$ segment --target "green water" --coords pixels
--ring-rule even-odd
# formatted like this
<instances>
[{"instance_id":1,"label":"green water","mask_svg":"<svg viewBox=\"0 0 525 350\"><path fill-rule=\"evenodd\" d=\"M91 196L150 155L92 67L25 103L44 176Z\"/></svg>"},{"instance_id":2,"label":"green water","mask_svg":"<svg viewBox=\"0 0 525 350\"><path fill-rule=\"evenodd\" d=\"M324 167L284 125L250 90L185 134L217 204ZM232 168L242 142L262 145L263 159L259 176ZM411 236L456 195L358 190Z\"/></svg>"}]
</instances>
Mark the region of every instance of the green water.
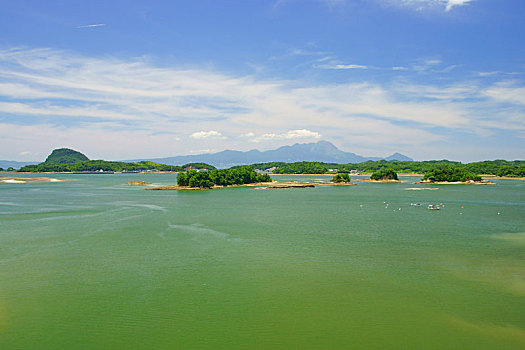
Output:
<instances>
[{"instance_id":1,"label":"green water","mask_svg":"<svg viewBox=\"0 0 525 350\"><path fill-rule=\"evenodd\" d=\"M436 191L407 191L402 189L419 185L362 183L351 187L318 187L311 189L261 190L250 188L233 188L199 192L145 191L123 185L130 181L146 181L161 184L174 183L174 174L55 175L75 181L51 183L0 184L0 349L424 349L525 349L525 181L500 180L495 186L442 186ZM446 204L440 212L410 206L411 202ZM299 181L321 177L294 177Z\"/></svg>"}]
</instances>

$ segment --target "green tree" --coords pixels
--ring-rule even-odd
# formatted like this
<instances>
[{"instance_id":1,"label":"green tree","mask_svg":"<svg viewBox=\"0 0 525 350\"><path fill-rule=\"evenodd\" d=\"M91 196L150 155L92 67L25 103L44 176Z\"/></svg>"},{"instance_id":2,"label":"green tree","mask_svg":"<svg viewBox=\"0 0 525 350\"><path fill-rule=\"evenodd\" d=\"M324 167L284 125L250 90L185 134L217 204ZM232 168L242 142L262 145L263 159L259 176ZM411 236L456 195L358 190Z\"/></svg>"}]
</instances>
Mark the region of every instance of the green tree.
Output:
<instances>
[{"instance_id":1,"label":"green tree","mask_svg":"<svg viewBox=\"0 0 525 350\"><path fill-rule=\"evenodd\" d=\"M224 186L245 184L261 182L271 182L271 177L267 174L257 174L252 168L244 165L243 167L226 169L219 169L204 171L199 171L191 170L179 173L177 177L177 184L180 186L207 188L211 188L215 185Z\"/></svg>"},{"instance_id":2,"label":"green tree","mask_svg":"<svg viewBox=\"0 0 525 350\"><path fill-rule=\"evenodd\" d=\"M392 169L386 168L384 168L380 170L373 173L370 177L373 180L398 180L398 176L396 172Z\"/></svg>"},{"instance_id":3,"label":"green tree","mask_svg":"<svg viewBox=\"0 0 525 350\"><path fill-rule=\"evenodd\" d=\"M465 169L461 168L456 168L448 166L440 166L426 173L423 178L424 182L426 180L433 182L455 182L462 181L460 182L471 181L481 181L481 177Z\"/></svg>"},{"instance_id":4,"label":"green tree","mask_svg":"<svg viewBox=\"0 0 525 350\"><path fill-rule=\"evenodd\" d=\"M331 182L338 183L346 183L352 181L347 173L337 173L331 180Z\"/></svg>"}]
</instances>

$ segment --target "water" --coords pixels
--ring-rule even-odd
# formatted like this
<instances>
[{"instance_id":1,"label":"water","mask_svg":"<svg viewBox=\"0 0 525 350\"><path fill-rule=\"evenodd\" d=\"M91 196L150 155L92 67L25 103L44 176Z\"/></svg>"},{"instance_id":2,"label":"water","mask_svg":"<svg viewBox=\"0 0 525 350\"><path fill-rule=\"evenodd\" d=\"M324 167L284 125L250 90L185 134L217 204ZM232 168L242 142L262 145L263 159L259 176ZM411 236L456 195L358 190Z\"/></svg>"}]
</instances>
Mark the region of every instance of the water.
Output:
<instances>
[{"instance_id":1,"label":"water","mask_svg":"<svg viewBox=\"0 0 525 350\"><path fill-rule=\"evenodd\" d=\"M495 186L440 186L438 191L407 191L403 188L418 186L410 183L394 184L361 183L350 187L317 187L313 189L260 190L252 188L233 188L199 192L147 191L123 185L130 181L145 181L160 184L174 183L174 174L119 174L111 175L55 175L73 181L53 183L0 184L0 349L345 349L349 348L378 349L524 349L525 341L525 182L500 179ZM440 212L409 205L413 202L446 205ZM322 176L274 177L280 180L318 179Z\"/></svg>"}]
</instances>

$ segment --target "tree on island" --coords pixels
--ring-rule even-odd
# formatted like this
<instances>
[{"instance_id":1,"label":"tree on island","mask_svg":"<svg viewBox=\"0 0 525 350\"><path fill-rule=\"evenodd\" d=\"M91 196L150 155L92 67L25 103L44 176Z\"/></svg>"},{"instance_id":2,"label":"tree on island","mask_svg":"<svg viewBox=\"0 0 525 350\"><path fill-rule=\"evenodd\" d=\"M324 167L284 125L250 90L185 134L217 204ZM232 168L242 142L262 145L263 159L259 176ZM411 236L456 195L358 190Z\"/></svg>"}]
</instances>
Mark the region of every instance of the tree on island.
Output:
<instances>
[{"instance_id":1,"label":"tree on island","mask_svg":"<svg viewBox=\"0 0 525 350\"><path fill-rule=\"evenodd\" d=\"M339 173L335 175L330 181L334 183L347 183L351 181L350 177L349 177L348 173Z\"/></svg>"},{"instance_id":2,"label":"tree on island","mask_svg":"<svg viewBox=\"0 0 525 350\"><path fill-rule=\"evenodd\" d=\"M198 188L210 188L216 185L220 186L237 185L262 182L272 182L271 177L267 174L259 174L250 167L244 165L243 167L226 169L218 169L206 171L199 171L191 170L179 173L177 177L177 184L180 186Z\"/></svg>"},{"instance_id":3,"label":"tree on island","mask_svg":"<svg viewBox=\"0 0 525 350\"><path fill-rule=\"evenodd\" d=\"M200 162L198 163L193 162L195 163L190 163L180 166L184 169L191 170L197 170L195 169L204 170L213 170L217 168L209 164Z\"/></svg>"},{"instance_id":4,"label":"tree on island","mask_svg":"<svg viewBox=\"0 0 525 350\"><path fill-rule=\"evenodd\" d=\"M456 182L477 181L481 181L482 179L480 176L461 168L456 168L445 166L440 166L424 174L423 181L438 182Z\"/></svg>"},{"instance_id":5,"label":"tree on island","mask_svg":"<svg viewBox=\"0 0 525 350\"><path fill-rule=\"evenodd\" d=\"M370 179L379 181L380 180L398 180L398 176L396 172L392 169L388 168L384 168L374 173L370 176Z\"/></svg>"}]
</instances>

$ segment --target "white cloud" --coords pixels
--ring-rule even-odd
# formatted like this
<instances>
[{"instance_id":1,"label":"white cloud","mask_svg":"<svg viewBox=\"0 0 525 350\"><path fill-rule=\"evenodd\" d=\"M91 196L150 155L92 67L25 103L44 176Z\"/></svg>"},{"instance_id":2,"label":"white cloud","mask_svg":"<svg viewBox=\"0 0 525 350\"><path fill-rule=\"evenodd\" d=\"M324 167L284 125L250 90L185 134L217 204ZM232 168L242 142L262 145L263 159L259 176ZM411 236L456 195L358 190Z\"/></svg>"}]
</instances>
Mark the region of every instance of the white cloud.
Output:
<instances>
[{"instance_id":1,"label":"white cloud","mask_svg":"<svg viewBox=\"0 0 525 350\"><path fill-rule=\"evenodd\" d=\"M442 142L442 134L459 132L476 135L495 130L513 130L517 133L525 131L524 84L519 81L487 85L486 80L458 82L450 85L415 84L405 80L401 83L348 83L314 84L302 81L264 80L251 76L234 76L204 69L158 68L144 59L125 60L87 57L50 49L0 50L0 113L2 117L0 131L0 159L15 158L21 150L48 150L51 145L74 147L102 158L123 159L184 154L197 149L247 149L247 138L264 143L264 147L280 146L294 140L315 140L321 137L331 140L351 138L360 142L351 146L391 149L395 143L410 142L419 150L431 142ZM431 68L442 63L437 59L427 59L417 63ZM226 138L219 130L240 136ZM379 133L377 128L384 128L385 133ZM101 141L93 144L93 138Z\"/></svg>"},{"instance_id":2,"label":"white cloud","mask_svg":"<svg viewBox=\"0 0 525 350\"><path fill-rule=\"evenodd\" d=\"M472 1L473 0L447 0L446 7L446 11L452 10L451 9L455 6L461 6L466 4Z\"/></svg>"},{"instance_id":3,"label":"white cloud","mask_svg":"<svg viewBox=\"0 0 525 350\"><path fill-rule=\"evenodd\" d=\"M92 28L104 26L106 25L101 23L99 24L93 24L77 26L76 28Z\"/></svg>"},{"instance_id":4,"label":"white cloud","mask_svg":"<svg viewBox=\"0 0 525 350\"><path fill-rule=\"evenodd\" d=\"M499 102L507 103L511 103L525 106L525 87L516 86L511 82L502 82L494 85L484 90L483 94Z\"/></svg>"},{"instance_id":5,"label":"white cloud","mask_svg":"<svg viewBox=\"0 0 525 350\"><path fill-rule=\"evenodd\" d=\"M312 131L305 129L299 129L297 130L292 130L285 133L266 133L259 136L253 139L252 141L257 142L272 140L293 139L318 139L322 136L320 133Z\"/></svg>"},{"instance_id":6,"label":"white cloud","mask_svg":"<svg viewBox=\"0 0 525 350\"><path fill-rule=\"evenodd\" d=\"M345 64L332 63L328 64L322 64L314 66L317 68L341 70L354 69L368 69L368 66L364 65L352 64Z\"/></svg>"},{"instance_id":7,"label":"white cloud","mask_svg":"<svg viewBox=\"0 0 525 350\"><path fill-rule=\"evenodd\" d=\"M223 137L223 136L220 132L213 130L209 130L211 131L201 131L192 133L190 136L191 137L195 139L202 139L214 137Z\"/></svg>"},{"instance_id":8,"label":"white cloud","mask_svg":"<svg viewBox=\"0 0 525 350\"><path fill-rule=\"evenodd\" d=\"M287 132L284 136L284 137L288 139L305 138L320 138L321 134L319 133L304 129L300 129L298 130L292 130Z\"/></svg>"},{"instance_id":9,"label":"white cloud","mask_svg":"<svg viewBox=\"0 0 525 350\"><path fill-rule=\"evenodd\" d=\"M457 6L462 6L473 1L474 0L379 0L392 5L406 7L410 7L416 10L423 10L429 8L435 7L443 9L448 12Z\"/></svg>"}]
</instances>

